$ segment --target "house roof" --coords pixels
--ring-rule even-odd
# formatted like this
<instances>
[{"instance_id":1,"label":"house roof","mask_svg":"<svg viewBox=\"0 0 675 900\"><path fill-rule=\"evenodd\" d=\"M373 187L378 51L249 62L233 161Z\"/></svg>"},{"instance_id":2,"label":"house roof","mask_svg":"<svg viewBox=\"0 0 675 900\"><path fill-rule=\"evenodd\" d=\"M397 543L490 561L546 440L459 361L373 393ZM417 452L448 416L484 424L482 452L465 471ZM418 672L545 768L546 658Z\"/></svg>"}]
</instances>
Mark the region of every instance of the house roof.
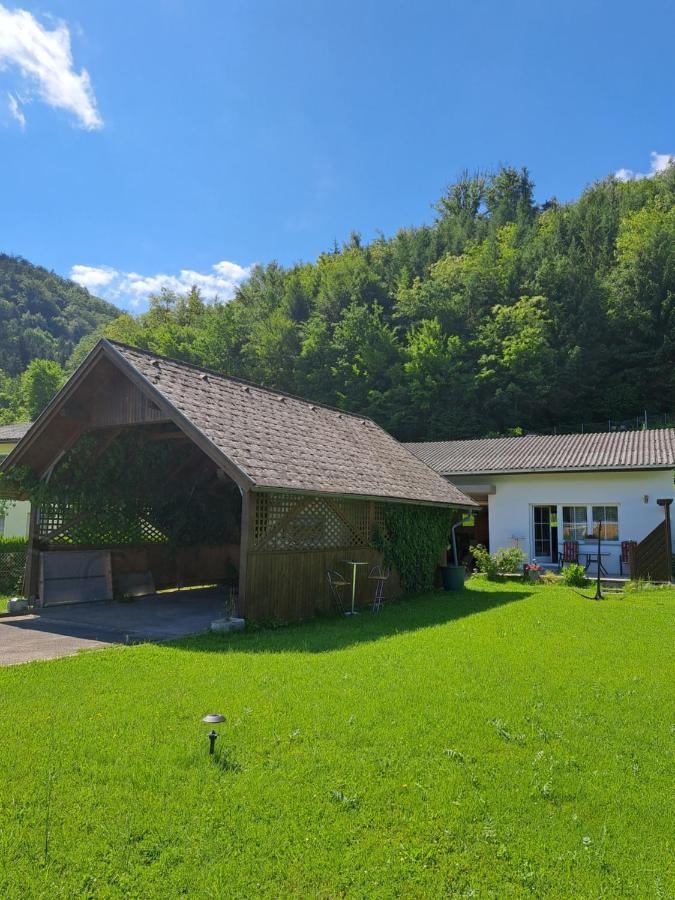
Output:
<instances>
[{"instance_id":1,"label":"house roof","mask_svg":"<svg viewBox=\"0 0 675 900\"><path fill-rule=\"evenodd\" d=\"M4 469L24 461L32 445L103 355L142 390L151 400L245 489L318 493L464 507L475 506L474 502L442 477L371 420L317 404L228 376L105 339L101 340L39 418L27 436L2 465Z\"/></svg>"},{"instance_id":2,"label":"house roof","mask_svg":"<svg viewBox=\"0 0 675 900\"><path fill-rule=\"evenodd\" d=\"M405 444L410 450L444 476L513 473L586 471L664 468L675 468L675 428L636 431L558 435L531 435L515 437Z\"/></svg>"},{"instance_id":3,"label":"house roof","mask_svg":"<svg viewBox=\"0 0 675 900\"><path fill-rule=\"evenodd\" d=\"M28 431L32 424L31 422L26 422L0 426L0 442L18 442Z\"/></svg>"}]
</instances>

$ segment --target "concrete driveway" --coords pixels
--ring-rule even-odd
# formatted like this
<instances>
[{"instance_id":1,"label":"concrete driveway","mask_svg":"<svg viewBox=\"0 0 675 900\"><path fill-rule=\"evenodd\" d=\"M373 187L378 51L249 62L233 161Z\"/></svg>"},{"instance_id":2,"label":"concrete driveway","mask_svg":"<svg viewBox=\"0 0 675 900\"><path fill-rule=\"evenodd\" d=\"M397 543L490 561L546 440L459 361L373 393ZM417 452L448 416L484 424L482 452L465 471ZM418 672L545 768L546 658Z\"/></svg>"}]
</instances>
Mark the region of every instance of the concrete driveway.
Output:
<instances>
[{"instance_id":1,"label":"concrete driveway","mask_svg":"<svg viewBox=\"0 0 675 900\"><path fill-rule=\"evenodd\" d=\"M82 650L105 648L114 644L169 640L206 631L212 621L223 616L224 594L217 589L180 591L143 598L131 602L103 601L51 607L38 611L33 615L0 618L0 666L72 655Z\"/></svg>"}]
</instances>

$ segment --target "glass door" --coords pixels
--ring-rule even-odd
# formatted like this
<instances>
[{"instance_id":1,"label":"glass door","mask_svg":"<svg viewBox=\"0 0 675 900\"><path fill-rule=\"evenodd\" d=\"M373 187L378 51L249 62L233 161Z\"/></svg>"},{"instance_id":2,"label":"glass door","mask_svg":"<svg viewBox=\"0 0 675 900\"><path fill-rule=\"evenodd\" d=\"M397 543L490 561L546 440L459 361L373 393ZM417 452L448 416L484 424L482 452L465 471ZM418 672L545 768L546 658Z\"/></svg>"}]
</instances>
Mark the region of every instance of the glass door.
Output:
<instances>
[{"instance_id":1,"label":"glass door","mask_svg":"<svg viewBox=\"0 0 675 900\"><path fill-rule=\"evenodd\" d=\"M533 514L533 530L534 558L542 562L555 562L557 558L557 507L553 505L532 506Z\"/></svg>"}]
</instances>

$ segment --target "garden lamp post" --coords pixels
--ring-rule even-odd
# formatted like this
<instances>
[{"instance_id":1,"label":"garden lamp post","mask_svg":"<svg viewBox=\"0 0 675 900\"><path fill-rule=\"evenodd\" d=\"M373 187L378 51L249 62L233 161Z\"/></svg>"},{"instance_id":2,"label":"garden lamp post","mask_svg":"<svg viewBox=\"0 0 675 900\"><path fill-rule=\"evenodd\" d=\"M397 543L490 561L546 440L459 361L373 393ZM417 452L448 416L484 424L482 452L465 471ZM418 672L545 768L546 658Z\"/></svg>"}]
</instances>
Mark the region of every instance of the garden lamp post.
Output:
<instances>
[{"instance_id":1,"label":"garden lamp post","mask_svg":"<svg viewBox=\"0 0 675 900\"><path fill-rule=\"evenodd\" d=\"M214 725L225 721L225 716L221 714L211 713L203 717L202 723ZM209 754L214 755L215 743L217 736L218 738L218 733L212 728L208 735L210 743Z\"/></svg>"}]
</instances>

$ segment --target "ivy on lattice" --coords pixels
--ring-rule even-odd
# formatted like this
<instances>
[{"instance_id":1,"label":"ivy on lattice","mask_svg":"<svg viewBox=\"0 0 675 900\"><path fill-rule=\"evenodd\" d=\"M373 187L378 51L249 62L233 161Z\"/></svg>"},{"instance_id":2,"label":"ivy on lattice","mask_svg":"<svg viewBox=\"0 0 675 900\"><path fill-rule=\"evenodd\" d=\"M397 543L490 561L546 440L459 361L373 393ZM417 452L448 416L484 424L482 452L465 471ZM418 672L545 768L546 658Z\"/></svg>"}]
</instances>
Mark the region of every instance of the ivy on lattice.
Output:
<instances>
[{"instance_id":1,"label":"ivy on lattice","mask_svg":"<svg viewBox=\"0 0 675 900\"><path fill-rule=\"evenodd\" d=\"M40 479L28 468L13 470L5 479L19 496L28 497L39 511L38 533L41 540L50 544L93 547L167 543L175 545L239 542L240 496L236 487L220 485L217 496L208 492L207 483L214 469L206 459L203 467L196 466L191 476L173 477L180 470L189 451L177 441L145 440L141 432L127 432L108 445L102 437L90 433L82 437L57 465L48 479Z\"/></svg>"}]
</instances>

